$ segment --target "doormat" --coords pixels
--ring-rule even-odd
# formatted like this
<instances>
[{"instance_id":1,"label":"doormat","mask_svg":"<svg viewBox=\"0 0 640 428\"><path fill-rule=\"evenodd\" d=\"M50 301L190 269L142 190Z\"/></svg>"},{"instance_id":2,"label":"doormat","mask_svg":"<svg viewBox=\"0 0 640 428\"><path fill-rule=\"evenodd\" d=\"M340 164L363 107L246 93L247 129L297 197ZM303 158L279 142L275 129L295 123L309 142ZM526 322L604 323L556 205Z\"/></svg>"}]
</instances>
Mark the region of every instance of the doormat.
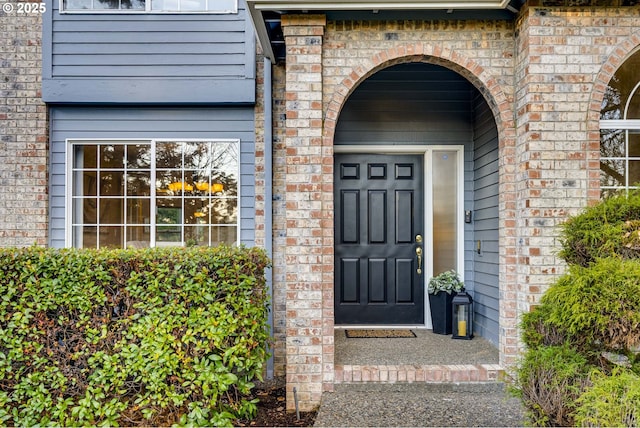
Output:
<instances>
[{"instance_id":1,"label":"doormat","mask_svg":"<svg viewBox=\"0 0 640 428\"><path fill-rule=\"evenodd\" d=\"M415 338L416 336L414 332L410 330L394 329L346 329L345 332L347 338Z\"/></svg>"}]
</instances>

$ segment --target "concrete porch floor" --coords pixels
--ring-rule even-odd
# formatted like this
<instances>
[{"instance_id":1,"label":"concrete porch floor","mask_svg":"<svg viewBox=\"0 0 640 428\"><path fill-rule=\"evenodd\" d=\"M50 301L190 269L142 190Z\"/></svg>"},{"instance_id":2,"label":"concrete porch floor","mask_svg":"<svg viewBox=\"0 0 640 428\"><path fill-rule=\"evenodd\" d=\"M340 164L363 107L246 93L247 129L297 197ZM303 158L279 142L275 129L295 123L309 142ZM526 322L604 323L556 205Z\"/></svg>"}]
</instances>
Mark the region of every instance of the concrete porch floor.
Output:
<instances>
[{"instance_id":1,"label":"concrete porch floor","mask_svg":"<svg viewBox=\"0 0 640 428\"><path fill-rule=\"evenodd\" d=\"M344 329L335 329L335 383L362 383L431 382L435 383L452 382L491 382L500 379L504 371L499 364L498 349L482 337L476 337L472 340L452 339L450 335L439 335L424 329L412 329L417 338L388 338L380 339L358 338L347 338Z\"/></svg>"}]
</instances>

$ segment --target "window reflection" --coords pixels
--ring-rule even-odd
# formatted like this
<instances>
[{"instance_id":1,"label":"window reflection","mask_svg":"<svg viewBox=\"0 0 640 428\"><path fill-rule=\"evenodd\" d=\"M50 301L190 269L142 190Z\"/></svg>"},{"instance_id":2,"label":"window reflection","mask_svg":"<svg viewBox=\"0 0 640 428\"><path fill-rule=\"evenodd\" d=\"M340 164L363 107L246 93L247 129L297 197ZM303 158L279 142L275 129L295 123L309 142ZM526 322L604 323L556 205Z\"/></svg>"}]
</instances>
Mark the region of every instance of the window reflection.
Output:
<instances>
[{"instance_id":1,"label":"window reflection","mask_svg":"<svg viewBox=\"0 0 640 428\"><path fill-rule=\"evenodd\" d=\"M171 141L142 143L138 142L73 144L72 182L72 234L74 246L145 247L155 245L214 245L221 242L235 243L237 239L238 211L238 143L223 141ZM155 154L155 166L151 161Z\"/></svg>"}]
</instances>

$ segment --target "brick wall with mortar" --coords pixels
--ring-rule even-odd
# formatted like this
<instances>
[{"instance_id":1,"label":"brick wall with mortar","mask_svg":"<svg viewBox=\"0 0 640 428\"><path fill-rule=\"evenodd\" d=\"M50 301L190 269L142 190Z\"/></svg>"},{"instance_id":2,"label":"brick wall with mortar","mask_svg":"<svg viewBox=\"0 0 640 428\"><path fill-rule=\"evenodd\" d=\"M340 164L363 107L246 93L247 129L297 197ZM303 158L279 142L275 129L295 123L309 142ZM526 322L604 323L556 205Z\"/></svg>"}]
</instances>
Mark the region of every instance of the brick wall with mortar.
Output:
<instances>
[{"instance_id":1,"label":"brick wall with mortar","mask_svg":"<svg viewBox=\"0 0 640 428\"><path fill-rule=\"evenodd\" d=\"M599 112L606 85L616 69L640 43L637 29L640 25L637 8L554 8L530 6L524 8L516 23L479 21L379 22L355 21L327 22L323 36L316 39L288 39L287 84L287 122L286 131L287 172L313 171L321 173L323 185L315 197L292 185L286 184L287 204L301 218L301 209L323 215L325 222L286 222L287 243L300 249L302 223L313 230L320 224L322 231L316 233L325 237L326 264L331 258L329 254L333 233L331 202L333 137L341 106L359 83L380 69L399 62L424 61L443 65L456 71L471 81L484 95L495 115L500 137L500 344L501 365L514 363L520 348L517 330L517 318L535 304L548 285L562 270L562 262L555 255L558 248L557 225L565 218L599 197ZM316 56L322 59L322 149L312 148L314 158L300 157L299 148L302 140L297 132L313 129L313 138L305 133L306 149L318 134L309 117L299 122L299 114L311 111L294 100L292 92L318 84L318 70L307 64L303 67L295 60L306 53L305 43L322 45ZM301 317L289 302L298 297L291 286L300 279L298 257L285 260L287 283L287 326L291 317ZM318 27L305 22L305 16L289 17L282 23L291 37ZM327 272L321 277L324 290L323 304L328 315L333 304L333 272ZM325 391L331 381L328 368L333 362L321 347L312 350L319 361L326 362L323 380ZM307 340L311 337L308 331L287 329L288 344ZM287 367L289 381L314 383ZM287 346L287 361L300 361L297 346ZM326 328L332 323L332 316L321 317L317 311L314 320L323 321ZM297 202L316 199L306 210ZM323 332L322 341L330 342L329 332ZM317 119L317 109L313 107L313 120ZM286 29L295 22L296 30ZM286 253L297 254L297 249Z\"/></svg>"},{"instance_id":2,"label":"brick wall with mortar","mask_svg":"<svg viewBox=\"0 0 640 428\"><path fill-rule=\"evenodd\" d=\"M16 3L1 2L1 6L9 5L0 10L0 231L0 247L17 246L46 245L48 213L47 173L48 136L46 107L41 100L41 40L42 18L40 13L27 14L18 12Z\"/></svg>"},{"instance_id":3,"label":"brick wall with mortar","mask_svg":"<svg viewBox=\"0 0 640 428\"><path fill-rule=\"evenodd\" d=\"M565 8L536 6L536 2L530 2L529 6L523 9L518 24L518 55L516 71L516 108L518 120L517 145L517 208L518 212L517 313L525 312L536 304L552 278L563 271L564 265L555 255L560 245L557 226L569 215L575 214L583 207L599 199L599 140L599 121L601 104L606 86L616 69L632 51L640 45L640 8Z\"/></svg>"},{"instance_id":4,"label":"brick wall with mortar","mask_svg":"<svg viewBox=\"0 0 640 428\"><path fill-rule=\"evenodd\" d=\"M333 301L329 302L324 298L332 295L333 289L333 221L333 199L331 181L325 182L326 176L332 176L332 150L326 151L322 144L323 117L322 104L322 47L325 22L324 16L283 16L282 23L287 53L285 106L286 110L285 158L286 214L285 280L286 296L286 350L287 404L290 409L294 404L292 389L296 388L301 410L307 410L318 405L323 391L333 387Z\"/></svg>"}]
</instances>

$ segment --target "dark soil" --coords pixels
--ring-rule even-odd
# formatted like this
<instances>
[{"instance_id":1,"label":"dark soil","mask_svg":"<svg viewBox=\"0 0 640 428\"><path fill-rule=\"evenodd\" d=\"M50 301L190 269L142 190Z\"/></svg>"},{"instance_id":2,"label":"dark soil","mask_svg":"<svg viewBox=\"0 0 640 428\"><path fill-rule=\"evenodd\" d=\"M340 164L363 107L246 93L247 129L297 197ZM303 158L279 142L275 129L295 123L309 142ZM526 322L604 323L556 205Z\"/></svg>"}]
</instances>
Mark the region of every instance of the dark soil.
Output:
<instances>
[{"instance_id":1,"label":"dark soil","mask_svg":"<svg viewBox=\"0 0 640 428\"><path fill-rule=\"evenodd\" d=\"M300 419L298 419L295 411L289 412L286 409L286 392L285 383L283 377L271 380L257 383L253 391L253 397L259 399L257 414L255 418L251 420L238 420L234 425L240 427L313 427L317 412L300 412Z\"/></svg>"}]
</instances>

